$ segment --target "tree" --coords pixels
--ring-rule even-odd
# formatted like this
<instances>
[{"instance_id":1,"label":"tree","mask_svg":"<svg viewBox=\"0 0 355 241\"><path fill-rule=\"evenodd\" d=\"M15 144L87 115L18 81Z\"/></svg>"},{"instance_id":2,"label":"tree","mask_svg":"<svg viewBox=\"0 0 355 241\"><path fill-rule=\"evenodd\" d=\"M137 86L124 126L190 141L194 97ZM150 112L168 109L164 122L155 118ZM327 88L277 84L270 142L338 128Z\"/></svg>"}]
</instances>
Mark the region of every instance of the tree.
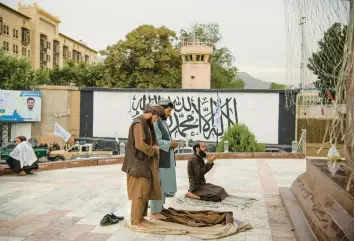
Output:
<instances>
[{"instance_id":1,"label":"tree","mask_svg":"<svg viewBox=\"0 0 355 241\"><path fill-rule=\"evenodd\" d=\"M193 25L190 31L182 30L180 32L180 39L185 38L190 38L195 37L203 41L209 40L213 45L213 53L211 63L211 87L217 89L243 89L245 85L244 81L237 76L238 70L233 64L234 57L229 49L225 47L218 48L216 47L219 42L222 38L219 30L219 25L216 23L202 24L198 24Z\"/></svg>"},{"instance_id":2,"label":"tree","mask_svg":"<svg viewBox=\"0 0 355 241\"><path fill-rule=\"evenodd\" d=\"M219 25L216 23L201 24L195 23L192 27L190 31L187 31L183 29L180 32L180 38L193 38L194 36L199 39L204 40L208 40L213 44L214 48L222 38L219 29Z\"/></svg>"},{"instance_id":3,"label":"tree","mask_svg":"<svg viewBox=\"0 0 355 241\"><path fill-rule=\"evenodd\" d=\"M132 31L126 35L126 39L118 41L115 45L108 46L106 51L107 55L105 62L105 67L106 79L102 84L107 87L136 88L177 88L181 86L181 58L177 46L173 46L176 39L176 33L165 27L161 27L157 28L151 25L142 25Z\"/></svg>"},{"instance_id":4,"label":"tree","mask_svg":"<svg viewBox=\"0 0 355 241\"><path fill-rule=\"evenodd\" d=\"M319 47L319 51L313 53L309 59L309 63L307 66L316 76L317 74L317 79L314 83L316 88L335 88L337 83L337 79L343 63L343 59L344 47L347 31L347 26L340 23L335 23L324 33L324 37L318 42ZM326 90L322 90L320 93L320 97L324 100L325 103L329 103L330 100L327 97ZM335 95L335 91L330 91L334 99Z\"/></svg>"},{"instance_id":5,"label":"tree","mask_svg":"<svg viewBox=\"0 0 355 241\"><path fill-rule=\"evenodd\" d=\"M104 65L101 63L91 64L87 64L83 62L79 62L67 61L62 68L57 68L50 71L50 84L57 85L69 85L73 82L76 86L85 87L91 87L100 86L104 79L105 72Z\"/></svg>"},{"instance_id":6,"label":"tree","mask_svg":"<svg viewBox=\"0 0 355 241\"><path fill-rule=\"evenodd\" d=\"M244 81L238 78L237 74L238 70L232 63L234 58L229 49L225 48L219 48L221 49L216 49L213 55L211 62L211 87L215 89L243 89L245 85Z\"/></svg>"},{"instance_id":7,"label":"tree","mask_svg":"<svg viewBox=\"0 0 355 241\"><path fill-rule=\"evenodd\" d=\"M286 88L284 84L279 84L272 82L270 88L271 89L285 89Z\"/></svg>"},{"instance_id":8,"label":"tree","mask_svg":"<svg viewBox=\"0 0 355 241\"><path fill-rule=\"evenodd\" d=\"M27 90L34 84L34 80L35 74L28 59L26 58L19 58L9 55L5 51L1 49L0 52L0 89L23 90Z\"/></svg>"},{"instance_id":9,"label":"tree","mask_svg":"<svg viewBox=\"0 0 355 241\"><path fill-rule=\"evenodd\" d=\"M230 126L226 132L224 134L217 148L217 152L223 152L224 148L224 142L227 140L229 143L229 151L232 152L263 152L266 146L262 144L257 142L254 134L250 132L246 125L242 124L235 124L231 126Z\"/></svg>"}]
</instances>

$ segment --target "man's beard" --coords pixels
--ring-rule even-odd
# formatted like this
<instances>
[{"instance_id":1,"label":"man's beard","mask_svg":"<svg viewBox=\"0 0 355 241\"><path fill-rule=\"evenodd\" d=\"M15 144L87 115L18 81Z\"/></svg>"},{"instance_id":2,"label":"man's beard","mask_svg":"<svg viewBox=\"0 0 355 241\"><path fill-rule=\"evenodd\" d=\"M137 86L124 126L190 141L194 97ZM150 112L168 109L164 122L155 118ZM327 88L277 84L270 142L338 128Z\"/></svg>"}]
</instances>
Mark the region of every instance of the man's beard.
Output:
<instances>
[{"instance_id":1,"label":"man's beard","mask_svg":"<svg viewBox=\"0 0 355 241\"><path fill-rule=\"evenodd\" d=\"M205 158L207 156L206 152L205 152L201 150L199 152L199 156L203 158Z\"/></svg>"},{"instance_id":2,"label":"man's beard","mask_svg":"<svg viewBox=\"0 0 355 241\"><path fill-rule=\"evenodd\" d=\"M153 124L152 119L153 118L149 118L148 120L147 118L147 124L150 126L152 126L152 122Z\"/></svg>"},{"instance_id":3,"label":"man's beard","mask_svg":"<svg viewBox=\"0 0 355 241\"><path fill-rule=\"evenodd\" d=\"M160 116L161 119L165 121L170 117L168 115L167 117L164 113L164 115Z\"/></svg>"}]
</instances>

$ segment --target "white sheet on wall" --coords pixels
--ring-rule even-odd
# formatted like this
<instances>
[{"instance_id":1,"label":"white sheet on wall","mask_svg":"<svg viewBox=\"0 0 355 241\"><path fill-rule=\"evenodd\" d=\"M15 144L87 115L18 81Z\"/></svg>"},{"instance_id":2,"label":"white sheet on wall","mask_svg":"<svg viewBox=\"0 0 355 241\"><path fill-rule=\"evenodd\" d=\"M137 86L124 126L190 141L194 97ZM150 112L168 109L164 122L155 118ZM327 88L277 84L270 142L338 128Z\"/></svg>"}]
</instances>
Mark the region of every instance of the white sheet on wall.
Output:
<instances>
[{"instance_id":1,"label":"white sheet on wall","mask_svg":"<svg viewBox=\"0 0 355 241\"><path fill-rule=\"evenodd\" d=\"M165 99L169 98L175 103L175 110L173 116L168 122L173 138L178 140L188 138L204 140L215 141L223 135L223 131L227 130L228 126L237 122L246 124L250 130L254 133L258 141L263 143L278 144L278 138L279 93L219 93L221 100L222 119L221 121L223 130L219 132L214 127L215 102L217 99L217 93L195 92L197 93L185 92L164 92L154 93L114 92L94 91L94 102L93 135L97 137L114 137L117 131L119 138L128 138L128 131L132 118L139 115L142 111L146 103L156 102L160 98Z\"/></svg>"}]
</instances>

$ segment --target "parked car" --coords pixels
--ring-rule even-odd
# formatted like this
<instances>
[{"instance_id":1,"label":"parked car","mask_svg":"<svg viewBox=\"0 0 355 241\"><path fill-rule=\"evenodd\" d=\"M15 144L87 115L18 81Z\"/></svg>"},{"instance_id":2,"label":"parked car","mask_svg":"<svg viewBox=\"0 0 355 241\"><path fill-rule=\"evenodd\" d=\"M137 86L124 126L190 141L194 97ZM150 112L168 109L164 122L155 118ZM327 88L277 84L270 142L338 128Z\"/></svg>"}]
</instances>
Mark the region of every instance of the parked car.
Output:
<instances>
[{"instance_id":1,"label":"parked car","mask_svg":"<svg viewBox=\"0 0 355 241\"><path fill-rule=\"evenodd\" d=\"M274 147L267 147L269 148L265 148L265 152L270 152L281 153L285 153L286 151L285 152L282 148Z\"/></svg>"},{"instance_id":2,"label":"parked car","mask_svg":"<svg viewBox=\"0 0 355 241\"><path fill-rule=\"evenodd\" d=\"M0 148L1 158L2 159L7 159L12 151L15 149L16 145L16 143L10 143L5 146ZM38 159L47 156L47 148L49 148L45 145L41 145L33 147L33 149Z\"/></svg>"},{"instance_id":3,"label":"parked car","mask_svg":"<svg viewBox=\"0 0 355 241\"><path fill-rule=\"evenodd\" d=\"M71 159L89 158L92 156L105 156L105 157L113 155L112 151L106 151L101 149L96 145L90 143L88 144L84 144L82 145L78 144L74 145L67 150L62 150L52 151L48 153L48 155L47 159L50 161L59 161Z\"/></svg>"},{"instance_id":4,"label":"parked car","mask_svg":"<svg viewBox=\"0 0 355 241\"><path fill-rule=\"evenodd\" d=\"M185 147L181 148L176 148L174 151L175 154L184 154L193 153L193 149L190 147Z\"/></svg>"}]
</instances>

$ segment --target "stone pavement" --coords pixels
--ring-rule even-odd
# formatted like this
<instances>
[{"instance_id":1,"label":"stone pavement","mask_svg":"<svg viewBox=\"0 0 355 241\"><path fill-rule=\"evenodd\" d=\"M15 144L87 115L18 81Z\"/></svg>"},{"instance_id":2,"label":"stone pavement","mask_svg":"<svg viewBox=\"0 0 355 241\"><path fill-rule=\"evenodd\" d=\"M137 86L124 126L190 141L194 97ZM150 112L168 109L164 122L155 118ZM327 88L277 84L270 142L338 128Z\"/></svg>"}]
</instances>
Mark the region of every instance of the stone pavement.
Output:
<instances>
[{"instance_id":1,"label":"stone pavement","mask_svg":"<svg viewBox=\"0 0 355 241\"><path fill-rule=\"evenodd\" d=\"M41 172L23 177L17 176L0 176L0 241L49 241L53 240L67 241L71 240L90 241L113 241L117 240L128 241L148 240L153 241L194 241L199 240L188 236L163 236L132 232L123 227L123 223L107 227L100 227L99 222L104 215L111 212L128 218L130 211L130 203L127 198L126 189L126 178L121 169L121 165L99 166L56 170ZM207 181L225 187L228 193L244 197L255 197L259 199L250 209L244 210L233 208L229 209L240 220L249 222L253 225L254 229L220 240L231 241L265 241L269 240L280 241L289 241L296 240L289 220L280 199L278 187L290 187L293 181L297 176L305 171L305 159L245 159L231 160L216 160L216 166L208 173ZM188 190L186 161L177 161L177 168L178 190L182 193ZM174 198L169 198L165 206L174 208L193 209L193 207L179 205Z\"/></svg>"}]
</instances>

